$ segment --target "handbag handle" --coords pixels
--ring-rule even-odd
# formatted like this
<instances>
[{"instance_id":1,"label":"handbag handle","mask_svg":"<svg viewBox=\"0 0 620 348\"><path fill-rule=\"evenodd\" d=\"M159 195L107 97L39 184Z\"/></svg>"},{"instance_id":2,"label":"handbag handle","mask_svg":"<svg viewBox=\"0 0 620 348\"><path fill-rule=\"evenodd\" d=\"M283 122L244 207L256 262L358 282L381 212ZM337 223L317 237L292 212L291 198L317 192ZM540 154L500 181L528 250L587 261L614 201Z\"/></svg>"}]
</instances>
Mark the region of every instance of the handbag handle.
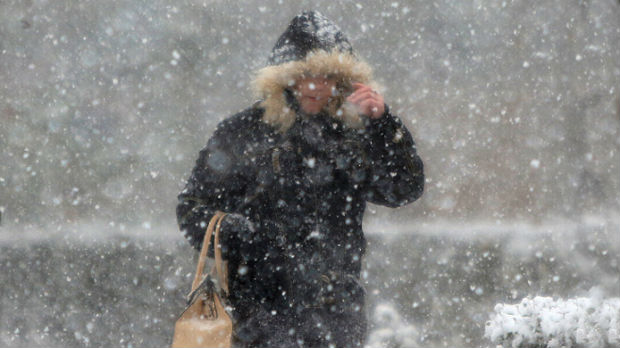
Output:
<instances>
[{"instance_id":1,"label":"handbag handle","mask_svg":"<svg viewBox=\"0 0 620 348\"><path fill-rule=\"evenodd\" d=\"M219 243L219 237L218 239L220 223L223 218L226 214L220 211L216 211L216 212L209 222L204 238L202 248L201 250L194 280L192 284L192 292L199 286L203 273L205 263L207 257L207 253L214 230L216 228L216 237L215 244L218 245ZM221 277L220 272L223 276L221 261L221 250L214 246L214 248L216 255L216 269L218 269L218 277ZM219 270L217 266L218 262L219 258ZM226 288L227 291L227 285Z\"/></svg>"},{"instance_id":2,"label":"handbag handle","mask_svg":"<svg viewBox=\"0 0 620 348\"><path fill-rule=\"evenodd\" d=\"M223 219L226 214L223 213L222 217L217 220L215 231L214 244L215 266L219 284L226 297L228 294L228 287L227 276L225 273L223 266L223 262L222 253L219 241L220 230L220 226Z\"/></svg>"}]
</instances>

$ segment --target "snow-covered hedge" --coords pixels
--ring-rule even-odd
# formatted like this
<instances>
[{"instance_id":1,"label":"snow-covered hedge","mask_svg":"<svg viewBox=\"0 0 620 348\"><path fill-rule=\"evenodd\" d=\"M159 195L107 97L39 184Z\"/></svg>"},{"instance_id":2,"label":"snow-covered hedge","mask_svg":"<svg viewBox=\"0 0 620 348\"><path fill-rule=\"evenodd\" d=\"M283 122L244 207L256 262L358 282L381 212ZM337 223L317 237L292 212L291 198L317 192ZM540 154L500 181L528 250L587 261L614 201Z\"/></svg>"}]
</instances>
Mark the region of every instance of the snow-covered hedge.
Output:
<instances>
[{"instance_id":1,"label":"snow-covered hedge","mask_svg":"<svg viewBox=\"0 0 620 348\"><path fill-rule=\"evenodd\" d=\"M518 304L497 304L490 320L486 323L485 336L494 343L507 347L536 347L561 348L580 347L595 348L620 347L620 298L603 299L597 296L576 298L565 300L538 296L533 298L529 297L525 298Z\"/></svg>"}]
</instances>

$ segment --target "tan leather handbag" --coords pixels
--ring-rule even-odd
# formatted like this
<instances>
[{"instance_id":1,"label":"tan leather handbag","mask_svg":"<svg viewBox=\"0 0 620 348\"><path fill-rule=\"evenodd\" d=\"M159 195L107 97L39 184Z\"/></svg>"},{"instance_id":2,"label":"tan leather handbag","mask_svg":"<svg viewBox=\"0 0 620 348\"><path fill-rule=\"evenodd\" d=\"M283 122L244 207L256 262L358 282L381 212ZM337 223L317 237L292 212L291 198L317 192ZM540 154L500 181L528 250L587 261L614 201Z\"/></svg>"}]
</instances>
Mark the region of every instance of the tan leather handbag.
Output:
<instances>
[{"instance_id":1,"label":"tan leather handbag","mask_svg":"<svg viewBox=\"0 0 620 348\"><path fill-rule=\"evenodd\" d=\"M218 211L211 220L206 231L192 287L192 291L188 297L188 306L180 316L175 325L172 348L189 347L201 347L226 348L231 347L232 327L232 322L225 309L217 290L218 284L225 297L228 293L227 272L227 266L222 260L221 249L217 247L219 243L219 232L221 221L226 214ZM210 241L215 229L214 247L215 255L215 265L209 274L203 275L204 268Z\"/></svg>"}]
</instances>

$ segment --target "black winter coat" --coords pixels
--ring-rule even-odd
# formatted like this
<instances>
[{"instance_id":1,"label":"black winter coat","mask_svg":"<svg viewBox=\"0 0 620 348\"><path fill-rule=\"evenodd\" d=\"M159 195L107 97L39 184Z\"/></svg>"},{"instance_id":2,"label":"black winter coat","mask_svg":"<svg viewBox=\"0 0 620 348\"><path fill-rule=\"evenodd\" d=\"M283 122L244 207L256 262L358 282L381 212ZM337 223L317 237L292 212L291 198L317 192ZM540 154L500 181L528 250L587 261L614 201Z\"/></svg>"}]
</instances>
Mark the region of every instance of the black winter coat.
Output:
<instances>
[{"instance_id":1,"label":"black winter coat","mask_svg":"<svg viewBox=\"0 0 620 348\"><path fill-rule=\"evenodd\" d=\"M417 154L413 139L398 117L391 114L386 106L386 113L379 120L366 120L366 126L359 130L348 128L336 119L325 114L303 117L298 113L294 125L283 134L261 120L264 111L258 104L222 121L200 155L185 188L179 196L177 214L180 227L194 247L200 248L207 224L216 210L229 213L222 225L222 247L229 266L230 303L235 323L235 340L240 344L289 344L282 337L308 339L315 333L317 322L323 322L323 339L335 331L346 337L344 331L350 330L351 339L362 343L366 328L363 287L359 283L362 258L367 247L361 225L367 202L393 207L401 206L417 199L422 193L424 184L423 165ZM305 329L314 332L302 334Z\"/></svg>"}]
</instances>

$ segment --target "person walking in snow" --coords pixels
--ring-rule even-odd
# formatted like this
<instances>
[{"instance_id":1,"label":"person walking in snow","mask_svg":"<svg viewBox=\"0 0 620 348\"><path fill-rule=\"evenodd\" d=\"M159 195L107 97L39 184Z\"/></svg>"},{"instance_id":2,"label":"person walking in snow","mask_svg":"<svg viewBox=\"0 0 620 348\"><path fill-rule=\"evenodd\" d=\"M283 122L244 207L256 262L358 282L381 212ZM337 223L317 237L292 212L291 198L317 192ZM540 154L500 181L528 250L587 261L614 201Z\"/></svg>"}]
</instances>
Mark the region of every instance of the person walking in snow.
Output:
<instances>
[{"instance_id":1,"label":"person walking in snow","mask_svg":"<svg viewBox=\"0 0 620 348\"><path fill-rule=\"evenodd\" d=\"M392 207L408 204L421 196L424 184L423 166L410 133L399 118L391 113L382 96L373 87L371 68L354 54L351 44L337 26L318 12L307 11L295 17L277 41L268 60L268 65L257 72L252 85L261 101L221 122L200 154L184 189L178 197L177 215L180 228L195 248L200 249L208 222L217 210L227 213L221 224L220 247L228 264L229 295L227 299L234 325L233 347L363 347L366 335L365 291L360 283L361 263L367 246L361 225L367 202Z\"/></svg>"}]
</instances>

